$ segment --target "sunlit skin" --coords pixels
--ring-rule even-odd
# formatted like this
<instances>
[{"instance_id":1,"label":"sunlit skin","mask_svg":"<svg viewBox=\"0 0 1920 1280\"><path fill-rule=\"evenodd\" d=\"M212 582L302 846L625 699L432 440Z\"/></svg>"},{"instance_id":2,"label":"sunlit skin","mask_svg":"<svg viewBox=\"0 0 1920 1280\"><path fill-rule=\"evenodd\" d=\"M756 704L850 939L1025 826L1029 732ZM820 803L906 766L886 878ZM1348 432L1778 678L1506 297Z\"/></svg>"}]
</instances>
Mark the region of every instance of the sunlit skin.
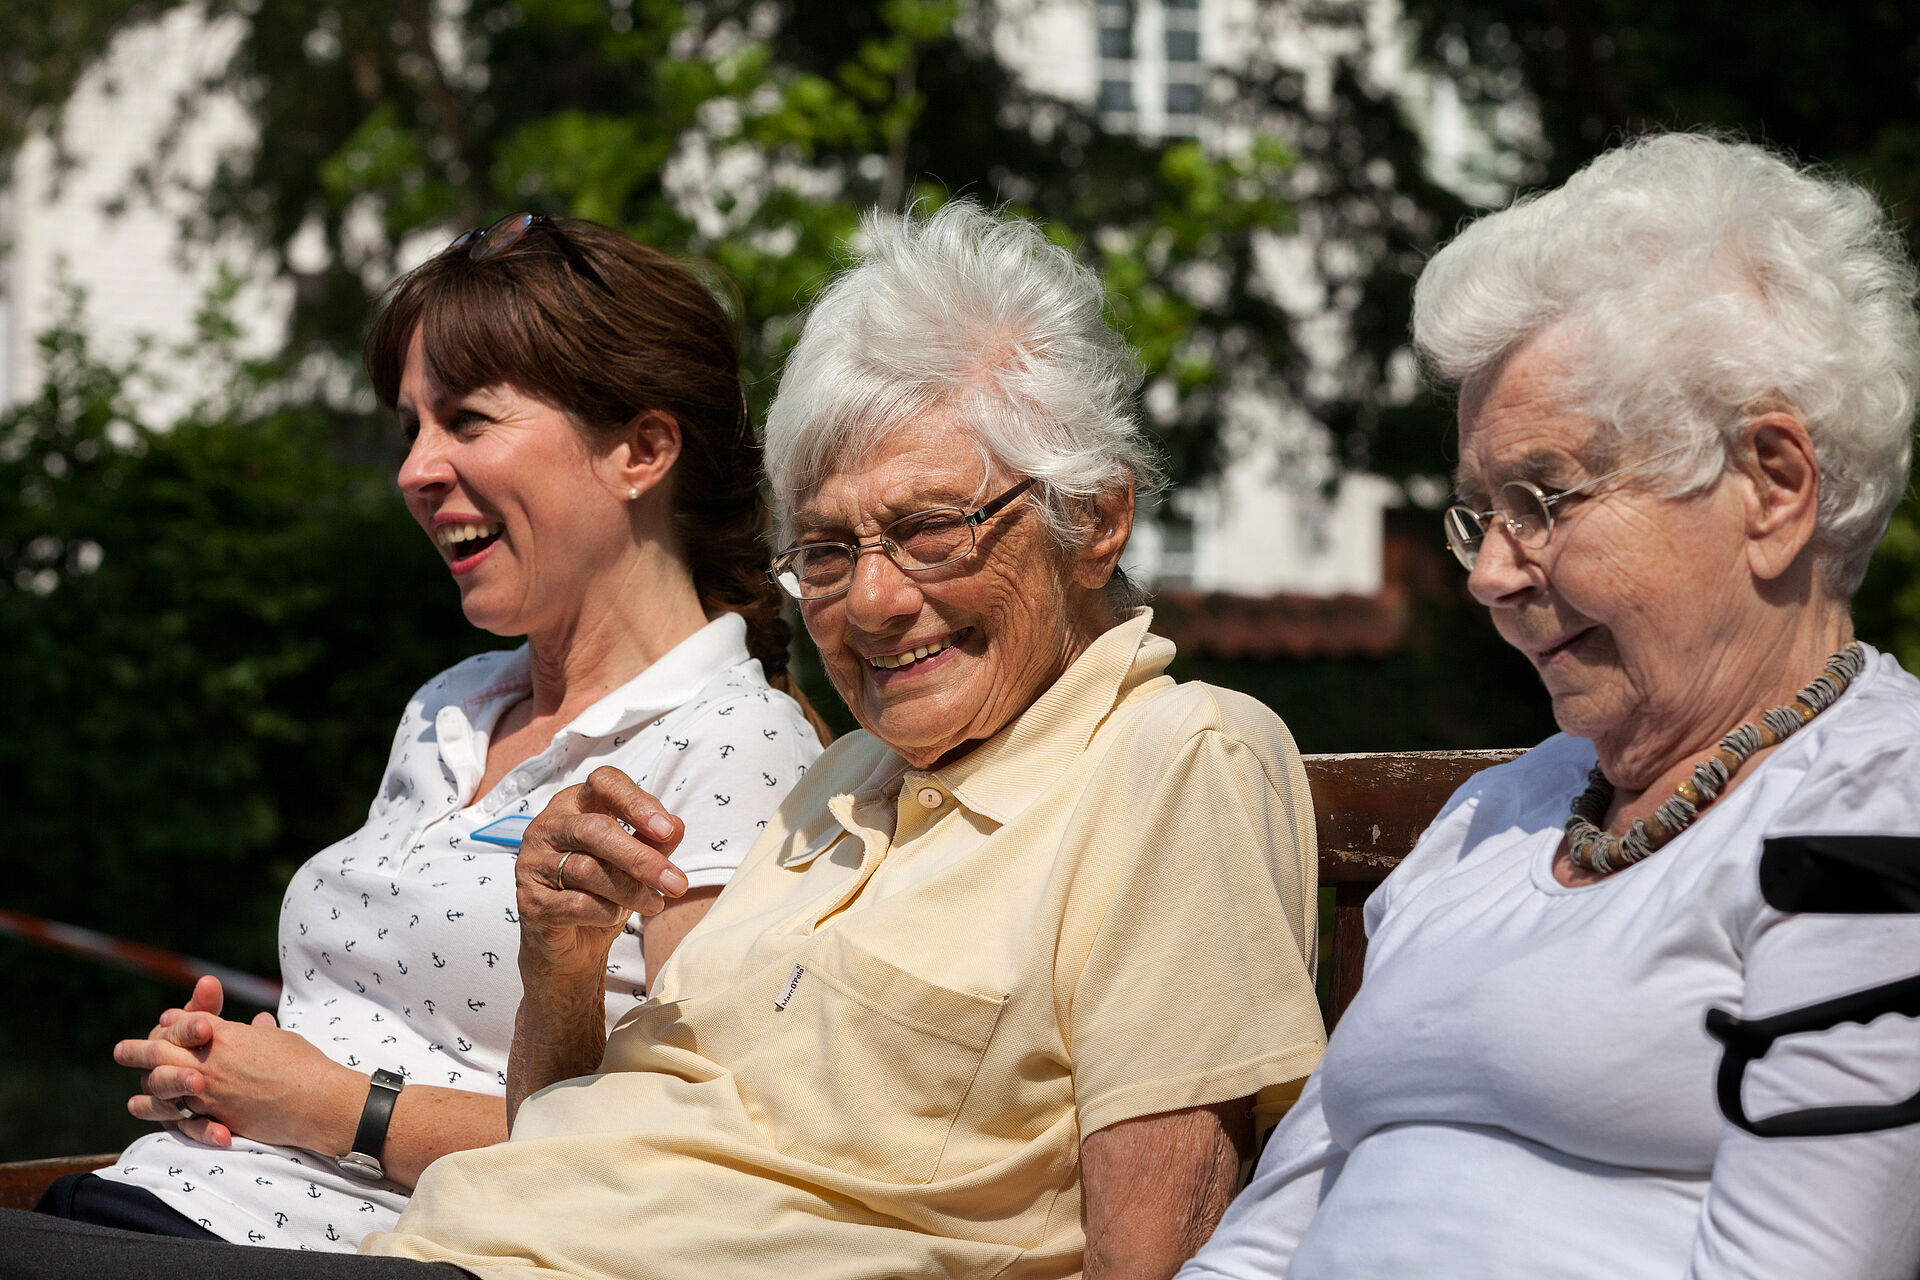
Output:
<instances>
[{"instance_id":1,"label":"sunlit skin","mask_svg":"<svg viewBox=\"0 0 1920 1280\"><path fill-rule=\"evenodd\" d=\"M1680 498L1664 497L1654 483L1628 475L1556 507L1553 536L1543 549L1523 548L1493 521L1468 584L1474 598L1489 609L1499 634L1531 660L1552 699L1556 721L1565 732L1592 740L1616 795L1606 828L1618 834L1657 806L1728 731L1789 700L1852 635L1847 609L1823 584L1812 549L1819 472L1805 428L1788 410L1757 413L1744 427L1741 452L1709 488ZM1596 425L1573 395L1570 368L1581 356L1572 340L1550 334L1534 339L1461 394L1458 493L1465 503L1483 509L1509 480L1530 480L1548 490L1573 486L1599 472L1589 462ZM1589 876L1563 862L1556 871L1571 883Z\"/></svg>"},{"instance_id":2,"label":"sunlit skin","mask_svg":"<svg viewBox=\"0 0 1920 1280\"><path fill-rule=\"evenodd\" d=\"M956 565L908 576L878 550L860 556L850 590L832 599L802 602L802 616L833 684L860 724L917 768L933 768L996 733L1050 687L1081 652L1116 620L1101 594L1132 529L1131 489L1111 495L1089 514L1090 537L1083 548L1065 553L1049 537L1028 492L981 527L975 554ZM798 503L791 521L792 541L872 542L894 519L938 505L972 508L1020 479L998 468L984 475L977 450L965 444L964 428L949 420L933 418L898 429L879 453L844 466ZM899 669L878 669L870 660L945 641L952 647Z\"/></svg>"},{"instance_id":3,"label":"sunlit skin","mask_svg":"<svg viewBox=\"0 0 1920 1280\"><path fill-rule=\"evenodd\" d=\"M667 636L656 610L638 620L632 601L659 598L656 580L677 565L665 485L679 446L677 429L588 436L556 407L510 386L496 385L451 397L431 383L417 332L410 344L397 399L398 417L411 447L396 479L409 511L430 536L469 524L500 530L499 537L476 554L435 541L461 592L462 608L471 624L501 636L527 636L536 655L592 655L629 645L642 636L648 649L674 644L705 622L690 589L668 596Z\"/></svg>"}]
</instances>

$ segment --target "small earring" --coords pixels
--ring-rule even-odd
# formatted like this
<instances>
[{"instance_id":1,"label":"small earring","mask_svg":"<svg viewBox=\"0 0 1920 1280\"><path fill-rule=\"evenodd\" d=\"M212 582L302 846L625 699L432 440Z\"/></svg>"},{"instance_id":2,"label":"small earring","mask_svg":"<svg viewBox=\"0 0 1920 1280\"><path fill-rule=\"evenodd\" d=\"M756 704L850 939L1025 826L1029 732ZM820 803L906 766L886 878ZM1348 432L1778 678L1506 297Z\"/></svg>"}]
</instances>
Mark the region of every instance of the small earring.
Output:
<instances>
[{"instance_id":1,"label":"small earring","mask_svg":"<svg viewBox=\"0 0 1920 1280\"><path fill-rule=\"evenodd\" d=\"M640 495L639 490L635 486L630 486L627 490L626 496L628 501L632 501L637 500Z\"/></svg>"}]
</instances>

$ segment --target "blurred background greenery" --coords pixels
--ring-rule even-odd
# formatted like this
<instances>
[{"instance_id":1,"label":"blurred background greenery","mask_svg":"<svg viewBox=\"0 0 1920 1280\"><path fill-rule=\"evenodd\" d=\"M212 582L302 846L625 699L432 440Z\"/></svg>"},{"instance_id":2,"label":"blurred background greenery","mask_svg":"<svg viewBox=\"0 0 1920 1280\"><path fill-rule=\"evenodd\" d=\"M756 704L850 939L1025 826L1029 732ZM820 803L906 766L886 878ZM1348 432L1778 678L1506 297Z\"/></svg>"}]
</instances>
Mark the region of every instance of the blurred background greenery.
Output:
<instances>
[{"instance_id":1,"label":"blurred background greenery","mask_svg":"<svg viewBox=\"0 0 1920 1280\"><path fill-rule=\"evenodd\" d=\"M1248 385L1305 408L1330 429L1339 463L1398 478L1445 473L1448 406L1388 376L1403 351L1411 281L1424 255L1470 212L1463 197L1431 177L1422 132L1393 88L1369 70L1382 15L1408 73L1451 84L1486 141L1476 190L1558 181L1612 140L1650 125L1713 125L1777 143L1866 181L1911 224L1920 189L1920 12L1907 3L1689 0L1404 0L1402 9L1333 0L1246 0L1257 21L1375 34L1326 47L1319 78L1259 57L1212 74L1209 142L1157 141L1103 129L1094 109L1031 91L991 51L995 0L468 0L208 0L201 9L241 24L242 42L209 91L237 92L258 129L200 191L196 236L257 246L295 288L287 343L269 359L245 359L223 294L210 299L190 348L102 355L79 312L41 340L44 376L33 398L0 411L0 683L10 715L0 742L9 834L4 905L272 975L280 891L299 862L361 822L406 695L451 660L501 642L465 627L444 571L390 490L398 441L350 374L370 298L417 244L521 207L594 218L719 263L739 285L759 408L810 294L830 271L862 208L965 193L1033 215L1099 268L1163 398L1151 415L1180 484L1220 466L1225 397ZM1182 658L1179 674L1246 689L1276 707L1306 751L1526 744L1552 730L1531 675L1466 604L1456 574L1421 583L1408 643L1388 658L1260 663ZM0 1159L119 1147L138 1130L121 1109L132 1078L107 1064L107 1047L185 993L0 939L15 1010L0 1027ZM0 10L0 156L56 122L76 83L117 34L177 7L162 0L13 0ZM1920 670L1920 508L1909 494L1858 603L1860 632ZM1260 232L1310 226L1343 342L1331 371L1260 278ZM699 217L668 180L670 159L690 147L762 158L750 183L704 192ZM174 420L148 420L155 387L186 362L212 366L221 391Z\"/></svg>"}]
</instances>

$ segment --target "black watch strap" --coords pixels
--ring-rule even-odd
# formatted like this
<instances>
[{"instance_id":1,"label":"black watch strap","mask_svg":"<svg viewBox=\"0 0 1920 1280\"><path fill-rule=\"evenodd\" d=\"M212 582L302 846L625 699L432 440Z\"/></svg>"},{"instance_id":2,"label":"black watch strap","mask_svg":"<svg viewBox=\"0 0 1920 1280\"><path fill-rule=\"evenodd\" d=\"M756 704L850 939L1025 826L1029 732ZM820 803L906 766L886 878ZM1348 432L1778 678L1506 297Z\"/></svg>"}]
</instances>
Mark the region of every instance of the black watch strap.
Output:
<instances>
[{"instance_id":1,"label":"black watch strap","mask_svg":"<svg viewBox=\"0 0 1920 1280\"><path fill-rule=\"evenodd\" d=\"M395 1105L405 1081L399 1073L377 1068L372 1074L371 1083L358 1128L353 1141L350 1155L362 1157L363 1162L378 1167Z\"/></svg>"}]
</instances>

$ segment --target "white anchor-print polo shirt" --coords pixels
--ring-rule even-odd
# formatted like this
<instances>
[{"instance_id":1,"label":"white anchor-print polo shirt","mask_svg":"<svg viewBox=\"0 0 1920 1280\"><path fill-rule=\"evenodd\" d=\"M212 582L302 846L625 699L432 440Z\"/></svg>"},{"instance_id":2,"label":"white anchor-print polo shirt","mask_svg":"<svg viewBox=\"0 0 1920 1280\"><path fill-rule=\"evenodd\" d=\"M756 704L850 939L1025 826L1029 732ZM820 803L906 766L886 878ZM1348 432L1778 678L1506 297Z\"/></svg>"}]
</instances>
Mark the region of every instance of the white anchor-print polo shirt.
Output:
<instances>
[{"instance_id":1,"label":"white anchor-print polo shirt","mask_svg":"<svg viewBox=\"0 0 1920 1280\"><path fill-rule=\"evenodd\" d=\"M311 859L296 873L283 901L279 939L284 991L277 1018L337 1061L363 1072L386 1067L416 1082L502 1095L519 994L514 871L513 818L535 816L554 795L602 765L614 765L664 801L687 825L675 859L693 887L723 885L821 747L795 702L767 685L759 663L747 655L743 619L725 613L560 730L546 749L477 797L490 735L501 714L530 691L528 649L480 654L434 678L411 699L364 827ZM100 1175L140 1186L223 1238L239 1243L351 1251L367 1232L391 1229L408 1193L398 1185L356 1183L328 1156L236 1138L232 1148L212 1148L165 1130L139 1140ZM644 996L646 978L636 916L608 958L608 1027Z\"/></svg>"}]
</instances>

